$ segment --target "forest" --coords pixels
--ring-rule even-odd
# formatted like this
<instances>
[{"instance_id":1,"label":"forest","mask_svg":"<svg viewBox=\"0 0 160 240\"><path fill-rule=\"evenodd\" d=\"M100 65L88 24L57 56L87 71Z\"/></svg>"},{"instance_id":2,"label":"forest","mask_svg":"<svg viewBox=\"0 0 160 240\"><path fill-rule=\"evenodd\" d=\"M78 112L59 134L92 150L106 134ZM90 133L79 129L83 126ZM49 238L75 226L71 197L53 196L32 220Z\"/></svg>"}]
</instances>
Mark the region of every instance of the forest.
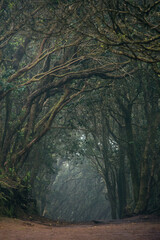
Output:
<instances>
[{"instance_id":1,"label":"forest","mask_svg":"<svg viewBox=\"0 0 160 240\"><path fill-rule=\"evenodd\" d=\"M160 213L160 0L63 0L0 0L0 7L0 175L0 214L9 217L36 213L56 220L79 221L89 221L93 219L114 219L127 217L140 214Z\"/></svg>"}]
</instances>

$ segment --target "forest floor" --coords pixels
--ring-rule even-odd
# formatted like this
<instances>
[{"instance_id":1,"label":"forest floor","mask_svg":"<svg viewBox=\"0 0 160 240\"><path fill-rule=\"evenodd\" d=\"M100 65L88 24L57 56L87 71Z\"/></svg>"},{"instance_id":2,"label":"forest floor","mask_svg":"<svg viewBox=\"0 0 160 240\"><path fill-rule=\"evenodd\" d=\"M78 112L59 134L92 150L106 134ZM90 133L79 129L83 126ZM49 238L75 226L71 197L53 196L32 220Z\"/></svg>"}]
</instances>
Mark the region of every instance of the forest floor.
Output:
<instances>
[{"instance_id":1,"label":"forest floor","mask_svg":"<svg viewBox=\"0 0 160 240\"><path fill-rule=\"evenodd\" d=\"M31 217L30 218L16 219L12 218L0 217L0 240L63 240L160 240L160 217L152 216L137 216L131 218L120 220L102 222L104 221L95 221L88 223L80 223L76 224L61 222L56 222L48 219Z\"/></svg>"}]
</instances>

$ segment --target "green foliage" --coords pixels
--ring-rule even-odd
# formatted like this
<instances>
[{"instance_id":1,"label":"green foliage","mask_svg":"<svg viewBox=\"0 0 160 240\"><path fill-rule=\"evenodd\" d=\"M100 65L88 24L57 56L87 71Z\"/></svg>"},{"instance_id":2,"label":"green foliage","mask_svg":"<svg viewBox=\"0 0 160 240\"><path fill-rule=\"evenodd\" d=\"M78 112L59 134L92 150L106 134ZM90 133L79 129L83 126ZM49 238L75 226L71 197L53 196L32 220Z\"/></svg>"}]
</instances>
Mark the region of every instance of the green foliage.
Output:
<instances>
[{"instance_id":1,"label":"green foliage","mask_svg":"<svg viewBox=\"0 0 160 240\"><path fill-rule=\"evenodd\" d=\"M8 4L9 8L9 9L13 9L15 5L15 3L13 2L9 2L9 6Z\"/></svg>"},{"instance_id":2,"label":"green foliage","mask_svg":"<svg viewBox=\"0 0 160 240\"><path fill-rule=\"evenodd\" d=\"M27 186L29 192L31 189L30 181L31 177L31 171L29 171L25 174L27 175L23 178L24 185Z\"/></svg>"},{"instance_id":3,"label":"green foliage","mask_svg":"<svg viewBox=\"0 0 160 240\"><path fill-rule=\"evenodd\" d=\"M29 200L30 202L29 195L30 187L29 182L30 176L30 172L27 173L26 177L22 180L17 176L15 171L14 168L9 168L9 175L8 175L2 171L0 175L0 215L2 215L12 217L18 216L19 214L23 214L28 211L29 207Z\"/></svg>"},{"instance_id":4,"label":"green foliage","mask_svg":"<svg viewBox=\"0 0 160 240\"><path fill-rule=\"evenodd\" d=\"M14 72L14 70L10 69L6 70L2 75L0 73L0 87L3 91L7 91L11 89L14 85L15 84L7 82L9 76L11 76Z\"/></svg>"}]
</instances>

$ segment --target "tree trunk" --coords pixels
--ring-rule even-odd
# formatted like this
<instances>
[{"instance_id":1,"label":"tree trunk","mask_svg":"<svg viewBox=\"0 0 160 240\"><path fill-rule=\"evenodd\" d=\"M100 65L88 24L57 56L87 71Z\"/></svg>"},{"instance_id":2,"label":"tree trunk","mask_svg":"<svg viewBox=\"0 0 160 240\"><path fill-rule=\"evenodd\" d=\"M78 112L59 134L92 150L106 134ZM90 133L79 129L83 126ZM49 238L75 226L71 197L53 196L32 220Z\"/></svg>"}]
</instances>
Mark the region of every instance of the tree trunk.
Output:
<instances>
[{"instance_id":1,"label":"tree trunk","mask_svg":"<svg viewBox=\"0 0 160 240\"><path fill-rule=\"evenodd\" d=\"M118 191L119 209L119 218L123 218L124 212L124 210L126 206L126 183L125 172L124 161L125 155L123 150L120 146L119 155L120 153L119 160L119 164L118 177L117 181Z\"/></svg>"},{"instance_id":2,"label":"tree trunk","mask_svg":"<svg viewBox=\"0 0 160 240\"><path fill-rule=\"evenodd\" d=\"M117 219L117 205L116 198L115 198L110 201L111 209L111 213L112 219Z\"/></svg>"},{"instance_id":3,"label":"tree trunk","mask_svg":"<svg viewBox=\"0 0 160 240\"><path fill-rule=\"evenodd\" d=\"M127 153L129 161L130 166L131 176L133 188L133 194L135 203L137 203L138 199L139 187L139 176L137 168L136 157L135 152L134 139L132 130L131 115L131 111L128 111L128 112L125 117L126 132L127 140Z\"/></svg>"},{"instance_id":4,"label":"tree trunk","mask_svg":"<svg viewBox=\"0 0 160 240\"><path fill-rule=\"evenodd\" d=\"M150 125L148 130L146 142L144 150L143 157L141 164L141 174L140 183L139 198L134 212L137 214L142 213L144 213L147 209L149 198L151 187L151 180L153 176L155 167L155 148L156 130L158 125L159 125L160 120L160 116L158 113L157 116L152 124Z\"/></svg>"},{"instance_id":5,"label":"tree trunk","mask_svg":"<svg viewBox=\"0 0 160 240\"><path fill-rule=\"evenodd\" d=\"M108 195L111 207L111 215L113 219L116 219L117 217L117 206L116 189L116 178L114 168L113 170L110 162L109 164L108 149L108 139L109 141L107 126L105 115L105 114L102 108L101 113L102 133L102 146L103 144L102 150L104 165L103 173L106 185L108 191Z\"/></svg>"},{"instance_id":6,"label":"tree trunk","mask_svg":"<svg viewBox=\"0 0 160 240\"><path fill-rule=\"evenodd\" d=\"M132 108L133 104L129 103L126 107L118 97L117 101L123 113L124 117L126 133L127 141L127 154L129 162L131 175L133 190L133 195L135 204L136 204L138 200L139 188L139 176L136 159L135 148L133 132L132 125L132 115L131 117L132 112Z\"/></svg>"}]
</instances>

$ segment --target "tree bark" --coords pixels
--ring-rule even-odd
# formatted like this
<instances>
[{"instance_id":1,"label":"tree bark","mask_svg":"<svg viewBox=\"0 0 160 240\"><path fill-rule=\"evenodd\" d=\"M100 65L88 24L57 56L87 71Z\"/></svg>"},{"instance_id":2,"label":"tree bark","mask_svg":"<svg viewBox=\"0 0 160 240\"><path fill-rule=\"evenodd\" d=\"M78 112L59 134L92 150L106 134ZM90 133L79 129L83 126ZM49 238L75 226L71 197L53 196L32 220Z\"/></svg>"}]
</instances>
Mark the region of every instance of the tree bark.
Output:
<instances>
[{"instance_id":1,"label":"tree bark","mask_svg":"<svg viewBox=\"0 0 160 240\"><path fill-rule=\"evenodd\" d=\"M154 119L152 124L150 125L147 133L147 137L143 154L143 156L141 164L141 176L140 181L139 198L134 212L137 214L143 213L147 210L148 204L151 188L151 178L153 177L155 166L155 143L156 135L157 131L156 131L158 126L160 122L160 114L157 114L157 115Z\"/></svg>"},{"instance_id":2,"label":"tree bark","mask_svg":"<svg viewBox=\"0 0 160 240\"><path fill-rule=\"evenodd\" d=\"M118 191L119 209L119 217L122 218L124 217L124 210L126 206L126 185L125 168L124 163L125 155L124 150L122 146L119 146L119 164L118 177L117 181Z\"/></svg>"},{"instance_id":3,"label":"tree bark","mask_svg":"<svg viewBox=\"0 0 160 240\"><path fill-rule=\"evenodd\" d=\"M126 131L127 143L127 154L130 166L131 175L133 190L134 201L135 203L136 204L138 200L139 188L139 175L137 165L135 150L134 138L133 134L132 123L132 116L131 118L132 110L132 104L127 104L129 105L125 106L124 105L120 99L117 99L117 100L122 111L124 115L125 127Z\"/></svg>"}]
</instances>

